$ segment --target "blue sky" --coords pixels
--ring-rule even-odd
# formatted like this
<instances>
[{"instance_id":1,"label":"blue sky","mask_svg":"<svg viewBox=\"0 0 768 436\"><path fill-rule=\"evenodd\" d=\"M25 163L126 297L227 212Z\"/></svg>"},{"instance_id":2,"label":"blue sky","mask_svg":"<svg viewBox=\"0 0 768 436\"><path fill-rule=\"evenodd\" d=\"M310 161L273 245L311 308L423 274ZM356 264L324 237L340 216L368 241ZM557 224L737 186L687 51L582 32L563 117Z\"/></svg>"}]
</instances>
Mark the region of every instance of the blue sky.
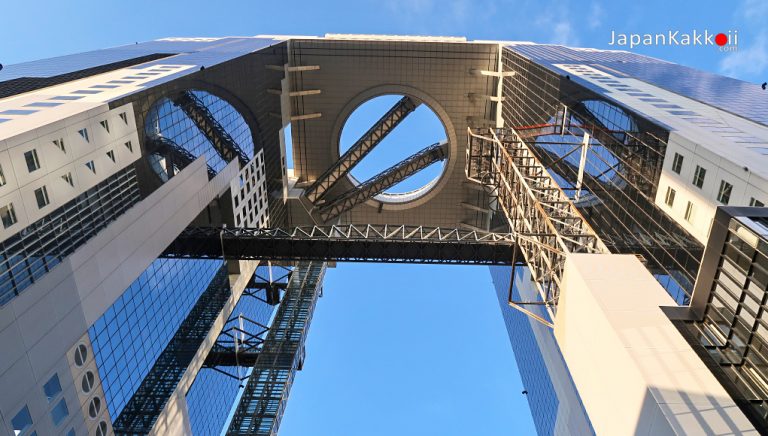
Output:
<instances>
[{"instance_id":1,"label":"blue sky","mask_svg":"<svg viewBox=\"0 0 768 436\"><path fill-rule=\"evenodd\" d=\"M280 435L526 435L534 431L487 268L343 264L328 272L325 290L313 322L304 370L297 376ZM5 2L0 20L0 63L7 64L170 36L209 36L275 34L367 33L465 36L469 39L522 40L610 49L611 33L650 33L679 31L739 32L739 52L726 54L711 47L636 47L637 52L758 83L768 80L768 2L762 0L679 2L654 0L642 2L554 0L534 1L440 0L272 1L77 1L41 1L33 3L15 0ZM436 133L426 120L403 125L386 150L411 152L430 144ZM363 129L366 122L376 118L382 108L372 108L362 114L355 129ZM396 157L393 151L374 158L379 164Z\"/></svg>"}]
</instances>

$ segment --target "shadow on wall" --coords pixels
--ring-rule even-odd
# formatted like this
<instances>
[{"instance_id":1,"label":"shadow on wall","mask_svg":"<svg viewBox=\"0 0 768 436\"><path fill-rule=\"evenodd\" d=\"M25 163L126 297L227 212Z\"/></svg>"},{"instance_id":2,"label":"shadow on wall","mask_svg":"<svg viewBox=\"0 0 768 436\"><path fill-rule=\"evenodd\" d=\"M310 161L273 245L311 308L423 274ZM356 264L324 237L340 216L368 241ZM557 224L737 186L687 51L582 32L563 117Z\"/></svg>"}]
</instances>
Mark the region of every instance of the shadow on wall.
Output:
<instances>
[{"instance_id":1,"label":"shadow on wall","mask_svg":"<svg viewBox=\"0 0 768 436\"><path fill-rule=\"evenodd\" d=\"M661 388L653 386L646 391L640 412L633 435L651 435L656 436L673 435L760 435L730 397L719 397L697 392ZM693 376L689 373L680 375L687 377Z\"/></svg>"}]
</instances>

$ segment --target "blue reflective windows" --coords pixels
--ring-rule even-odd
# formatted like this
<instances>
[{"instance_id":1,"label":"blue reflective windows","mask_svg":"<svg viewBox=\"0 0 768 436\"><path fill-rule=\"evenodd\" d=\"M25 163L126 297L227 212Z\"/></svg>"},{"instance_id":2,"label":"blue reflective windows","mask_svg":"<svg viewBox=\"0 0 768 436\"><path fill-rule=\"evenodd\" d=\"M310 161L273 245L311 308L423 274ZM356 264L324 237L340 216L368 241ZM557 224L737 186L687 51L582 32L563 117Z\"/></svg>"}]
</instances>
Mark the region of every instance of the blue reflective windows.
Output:
<instances>
[{"instance_id":1,"label":"blue reflective windows","mask_svg":"<svg viewBox=\"0 0 768 436\"><path fill-rule=\"evenodd\" d=\"M43 387L43 390L49 404L62 390L58 375L59 374L54 374L45 384Z\"/></svg>"},{"instance_id":2,"label":"blue reflective windows","mask_svg":"<svg viewBox=\"0 0 768 436\"><path fill-rule=\"evenodd\" d=\"M55 426L59 426L69 414L68 408L65 400L61 399L51 411L51 417L53 422Z\"/></svg>"}]
</instances>

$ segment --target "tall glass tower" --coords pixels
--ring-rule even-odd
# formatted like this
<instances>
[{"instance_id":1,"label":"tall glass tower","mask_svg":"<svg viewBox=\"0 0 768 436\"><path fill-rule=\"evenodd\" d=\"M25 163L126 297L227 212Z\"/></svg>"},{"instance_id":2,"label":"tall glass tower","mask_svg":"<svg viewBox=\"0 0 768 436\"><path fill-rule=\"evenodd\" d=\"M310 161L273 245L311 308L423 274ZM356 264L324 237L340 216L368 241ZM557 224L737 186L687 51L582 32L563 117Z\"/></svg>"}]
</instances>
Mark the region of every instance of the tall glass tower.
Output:
<instances>
[{"instance_id":1,"label":"tall glass tower","mask_svg":"<svg viewBox=\"0 0 768 436\"><path fill-rule=\"evenodd\" d=\"M768 272L764 205L768 202L768 102L754 85L627 52L508 42L475 42L457 37L410 37L332 34L321 37L170 38L15 65L0 70L0 349L0 433L23 435L193 434L276 435L290 391L305 358L304 346L327 266L338 261L488 264L539 434L674 434L703 430L748 434L767 430L768 376L763 357L763 320ZM363 181L350 172L405 118L424 107L435 113L445 135ZM355 108L385 94L395 102L355 143L342 149L340 135ZM420 187L396 190L418 173L436 175Z\"/></svg>"}]
</instances>

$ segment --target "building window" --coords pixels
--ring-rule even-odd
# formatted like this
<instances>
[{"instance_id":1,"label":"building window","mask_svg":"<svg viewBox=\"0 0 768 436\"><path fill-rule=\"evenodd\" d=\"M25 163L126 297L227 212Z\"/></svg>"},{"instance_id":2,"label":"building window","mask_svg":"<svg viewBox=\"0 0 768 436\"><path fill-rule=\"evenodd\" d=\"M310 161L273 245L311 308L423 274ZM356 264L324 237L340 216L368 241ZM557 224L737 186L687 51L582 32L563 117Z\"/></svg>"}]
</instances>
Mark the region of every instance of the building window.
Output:
<instances>
[{"instance_id":1,"label":"building window","mask_svg":"<svg viewBox=\"0 0 768 436\"><path fill-rule=\"evenodd\" d=\"M108 434L108 427L106 422L104 421L100 421L97 428L96 432L96 436L107 436Z\"/></svg>"},{"instance_id":2,"label":"building window","mask_svg":"<svg viewBox=\"0 0 768 436\"><path fill-rule=\"evenodd\" d=\"M17 435L21 434L27 430L32 426L33 422L27 406L25 405L23 409L19 412L16 415L11 421L14 432Z\"/></svg>"},{"instance_id":3,"label":"building window","mask_svg":"<svg viewBox=\"0 0 768 436\"><path fill-rule=\"evenodd\" d=\"M35 149L30 150L26 152L25 151L24 156L28 170L30 173L40 168L39 158Z\"/></svg>"},{"instance_id":4,"label":"building window","mask_svg":"<svg viewBox=\"0 0 768 436\"><path fill-rule=\"evenodd\" d=\"M703 185L706 173L706 169L698 165L697 164L692 183L697 187L702 189Z\"/></svg>"},{"instance_id":5,"label":"building window","mask_svg":"<svg viewBox=\"0 0 768 436\"><path fill-rule=\"evenodd\" d=\"M112 162L114 162L116 161L115 154L113 150L110 150L106 153Z\"/></svg>"},{"instance_id":6,"label":"building window","mask_svg":"<svg viewBox=\"0 0 768 436\"><path fill-rule=\"evenodd\" d=\"M665 198L665 202L669 207L673 206L675 198L676 192L673 188L669 187L668 186Z\"/></svg>"},{"instance_id":7,"label":"building window","mask_svg":"<svg viewBox=\"0 0 768 436\"><path fill-rule=\"evenodd\" d=\"M4 228L9 228L17 222L17 219L14 208L12 203L9 204L0 208L0 218L2 222Z\"/></svg>"},{"instance_id":8,"label":"building window","mask_svg":"<svg viewBox=\"0 0 768 436\"><path fill-rule=\"evenodd\" d=\"M110 131L108 120L102 120L104 121L100 121L100 125L109 133Z\"/></svg>"},{"instance_id":9,"label":"building window","mask_svg":"<svg viewBox=\"0 0 768 436\"><path fill-rule=\"evenodd\" d=\"M0 186L2 186L6 185L7 182L3 171L2 166L0 166Z\"/></svg>"},{"instance_id":10,"label":"building window","mask_svg":"<svg viewBox=\"0 0 768 436\"><path fill-rule=\"evenodd\" d=\"M95 382L95 377L92 371L87 371L83 376L81 382L81 386L83 393L89 393L92 389Z\"/></svg>"},{"instance_id":11,"label":"building window","mask_svg":"<svg viewBox=\"0 0 768 436\"><path fill-rule=\"evenodd\" d=\"M684 216L684 219L689 222L692 222L693 217L693 213L694 207L693 203L689 201L687 204Z\"/></svg>"},{"instance_id":12,"label":"building window","mask_svg":"<svg viewBox=\"0 0 768 436\"><path fill-rule=\"evenodd\" d=\"M67 432L66 436L76 436L76 432L75 432L74 428L72 428Z\"/></svg>"},{"instance_id":13,"label":"building window","mask_svg":"<svg viewBox=\"0 0 768 436\"><path fill-rule=\"evenodd\" d=\"M89 137L88 133L87 128L83 128L83 129L78 130L78 132L83 139L87 142L89 142Z\"/></svg>"},{"instance_id":14,"label":"building window","mask_svg":"<svg viewBox=\"0 0 768 436\"><path fill-rule=\"evenodd\" d=\"M59 379L57 374L54 374L43 387L44 394L45 394L48 402L50 403L62 390Z\"/></svg>"},{"instance_id":15,"label":"building window","mask_svg":"<svg viewBox=\"0 0 768 436\"><path fill-rule=\"evenodd\" d=\"M86 162L85 165L88 168L95 174L96 173L95 164L93 160Z\"/></svg>"},{"instance_id":16,"label":"building window","mask_svg":"<svg viewBox=\"0 0 768 436\"><path fill-rule=\"evenodd\" d=\"M69 414L68 408L66 404L65 399L62 398L51 411L52 420L55 426L58 426Z\"/></svg>"},{"instance_id":17,"label":"building window","mask_svg":"<svg viewBox=\"0 0 768 436\"><path fill-rule=\"evenodd\" d=\"M752 197L750 200L749 205L751 207L764 207L764 203L756 199L757 198Z\"/></svg>"},{"instance_id":18,"label":"building window","mask_svg":"<svg viewBox=\"0 0 768 436\"><path fill-rule=\"evenodd\" d=\"M101 401L99 397L93 397L89 405L88 409L88 413L89 417L93 419L97 418L101 410Z\"/></svg>"},{"instance_id":19,"label":"building window","mask_svg":"<svg viewBox=\"0 0 768 436\"><path fill-rule=\"evenodd\" d=\"M132 142L130 141L126 141L125 144L126 148L132 153L133 151Z\"/></svg>"},{"instance_id":20,"label":"building window","mask_svg":"<svg viewBox=\"0 0 768 436\"><path fill-rule=\"evenodd\" d=\"M61 176L62 179L71 186L73 187L74 186L73 177L71 172L69 172Z\"/></svg>"},{"instance_id":21,"label":"building window","mask_svg":"<svg viewBox=\"0 0 768 436\"><path fill-rule=\"evenodd\" d=\"M82 367L85 363L88 357L88 350L85 344L79 344L75 352L74 357L74 362L77 367Z\"/></svg>"},{"instance_id":22,"label":"building window","mask_svg":"<svg viewBox=\"0 0 768 436\"><path fill-rule=\"evenodd\" d=\"M46 206L50 203L46 187L42 186L34 191L38 207L41 209Z\"/></svg>"},{"instance_id":23,"label":"building window","mask_svg":"<svg viewBox=\"0 0 768 436\"><path fill-rule=\"evenodd\" d=\"M119 117L123 120L126 125L128 125L128 120L126 112L121 112L120 114L119 112Z\"/></svg>"},{"instance_id":24,"label":"building window","mask_svg":"<svg viewBox=\"0 0 768 436\"><path fill-rule=\"evenodd\" d=\"M66 153L66 150L64 140L63 138L58 138L60 139L53 140L53 142L62 152Z\"/></svg>"},{"instance_id":25,"label":"building window","mask_svg":"<svg viewBox=\"0 0 768 436\"><path fill-rule=\"evenodd\" d=\"M733 186L729 183L723 180L722 180L718 191L717 200L721 202L722 204L727 205L729 202L732 191Z\"/></svg>"},{"instance_id":26,"label":"building window","mask_svg":"<svg viewBox=\"0 0 768 436\"><path fill-rule=\"evenodd\" d=\"M683 156L678 153L675 153L673 160L672 167L672 169L675 173L680 174L681 172L683 161Z\"/></svg>"}]
</instances>

